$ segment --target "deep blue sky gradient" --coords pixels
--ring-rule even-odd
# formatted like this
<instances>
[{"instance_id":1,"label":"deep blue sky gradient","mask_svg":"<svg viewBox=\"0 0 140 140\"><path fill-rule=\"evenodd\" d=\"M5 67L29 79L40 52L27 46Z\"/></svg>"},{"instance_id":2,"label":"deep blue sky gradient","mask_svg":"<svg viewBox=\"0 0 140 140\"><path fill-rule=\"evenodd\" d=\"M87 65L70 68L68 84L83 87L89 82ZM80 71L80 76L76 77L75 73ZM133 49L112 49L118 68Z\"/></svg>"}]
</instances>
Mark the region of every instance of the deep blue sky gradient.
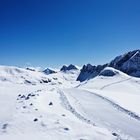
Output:
<instances>
[{"instance_id":1,"label":"deep blue sky gradient","mask_svg":"<svg viewBox=\"0 0 140 140\"><path fill-rule=\"evenodd\" d=\"M10 65L23 66L27 65L47 67L56 67L65 64L74 63L72 64L82 65L86 63L97 64L102 64L107 62L114 58L115 56L128 51L140 48L140 0L0 0L0 65Z\"/></svg>"}]
</instances>

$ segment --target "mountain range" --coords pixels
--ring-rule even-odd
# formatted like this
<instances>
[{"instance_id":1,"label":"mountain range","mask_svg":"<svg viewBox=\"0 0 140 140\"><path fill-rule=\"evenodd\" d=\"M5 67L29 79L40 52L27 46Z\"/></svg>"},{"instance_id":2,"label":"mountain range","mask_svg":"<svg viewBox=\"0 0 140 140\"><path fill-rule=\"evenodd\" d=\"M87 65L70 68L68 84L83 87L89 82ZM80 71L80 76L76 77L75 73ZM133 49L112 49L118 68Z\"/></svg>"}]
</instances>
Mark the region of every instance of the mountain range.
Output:
<instances>
[{"instance_id":1,"label":"mountain range","mask_svg":"<svg viewBox=\"0 0 140 140\"><path fill-rule=\"evenodd\" d=\"M110 62L108 63L107 64L94 66L90 64L84 65L82 69L81 68L81 72L77 79L77 80L82 82L83 81L88 80L97 76L103 69L107 67L111 67L121 71L131 76L138 77L140 77L140 50L133 50L135 51L131 51L122 55L118 56Z\"/></svg>"},{"instance_id":2,"label":"mountain range","mask_svg":"<svg viewBox=\"0 0 140 140\"><path fill-rule=\"evenodd\" d=\"M29 67L27 68L22 68L11 66L0 66L0 140L39 140L37 139L45 140L139 140L140 138L140 98L140 50L135 50L118 56L107 64L94 66L90 64L84 65L82 69L72 64L63 66L59 70L48 68L42 70L38 68Z\"/></svg>"}]
</instances>

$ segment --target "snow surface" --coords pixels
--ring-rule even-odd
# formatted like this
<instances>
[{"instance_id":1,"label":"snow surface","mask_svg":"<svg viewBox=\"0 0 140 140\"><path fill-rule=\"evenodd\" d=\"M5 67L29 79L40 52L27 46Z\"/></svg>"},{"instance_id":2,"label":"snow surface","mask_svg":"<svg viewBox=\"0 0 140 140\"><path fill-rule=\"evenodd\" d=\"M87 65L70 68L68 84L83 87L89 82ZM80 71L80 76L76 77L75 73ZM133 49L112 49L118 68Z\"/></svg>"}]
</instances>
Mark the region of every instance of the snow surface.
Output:
<instances>
[{"instance_id":1,"label":"snow surface","mask_svg":"<svg viewBox=\"0 0 140 140\"><path fill-rule=\"evenodd\" d=\"M112 101L129 110L133 112L134 112L140 116L140 107L139 109L140 104L139 99L140 101L140 80L139 78L135 78L127 75L122 72L119 71L114 69L113 68L110 68L110 70L114 70L118 73L119 72L119 74L114 75L116 76L111 77L103 76L99 76L93 79L88 81L87 83L83 83L80 87L88 90L89 91L94 92L105 97L106 97Z\"/></svg>"},{"instance_id":2,"label":"snow surface","mask_svg":"<svg viewBox=\"0 0 140 140\"><path fill-rule=\"evenodd\" d=\"M92 122L94 121L99 126L109 128L107 129L112 130L118 134L122 135L128 135L124 137L127 138L129 138L128 139L132 137L138 139L140 138L139 127L140 129L140 121L139 121L134 118L129 116L127 113L123 112L123 110L119 110L119 108L117 108L112 104L103 98L102 98L96 94L86 91L78 89L68 89L70 90L65 90L65 93L69 99L71 101L75 100L75 102L72 102L73 105L75 109L76 109L87 118Z\"/></svg>"},{"instance_id":3,"label":"snow surface","mask_svg":"<svg viewBox=\"0 0 140 140\"><path fill-rule=\"evenodd\" d=\"M140 114L139 104L140 94L140 80L137 78L133 78L121 72L111 68L106 69L114 72L115 76L99 76L91 80L81 83L76 80L80 72L79 70L73 70L65 72L66 73L60 71L50 75L46 75L42 72L36 71L32 71L21 68L4 66L0 66L0 140L29 140L33 139L50 140L127 140L140 139L139 129L140 131L140 122L139 118Z\"/></svg>"}]
</instances>

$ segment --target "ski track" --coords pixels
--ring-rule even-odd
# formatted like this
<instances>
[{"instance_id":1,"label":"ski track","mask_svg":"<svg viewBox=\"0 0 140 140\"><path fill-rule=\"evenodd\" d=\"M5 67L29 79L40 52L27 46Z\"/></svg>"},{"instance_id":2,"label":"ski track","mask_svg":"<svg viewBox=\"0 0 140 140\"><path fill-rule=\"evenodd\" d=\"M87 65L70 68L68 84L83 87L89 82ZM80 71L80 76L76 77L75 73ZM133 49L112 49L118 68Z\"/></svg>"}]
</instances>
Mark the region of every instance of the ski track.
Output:
<instances>
[{"instance_id":1,"label":"ski track","mask_svg":"<svg viewBox=\"0 0 140 140\"><path fill-rule=\"evenodd\" d=\"M67 98L63 92L64 91L59 90L58 92L60 95L61 104L65 109L69 111L73 114L79 119L85 122L94 126L96 126L95 123L90 120L86 118L76 111L77 110L73 108L69 102Z\"/></svg>"},{"instance_id":2,"label":"ski track","mask_svg":"<svg viewBox=\"0 0 140 140\"><path fill-rule=\"evenodd\" d=\"M112 83L106 85L99 89L102 90L113 85L121 83L127 81L131 80L133 78L130 78L123 80Z\"/></svg>"},{"instance_id":3,"label":"ski track","mask_svg":"<svg viewBox=\"0 0 140 140\"><path fill-rule=\"evenodd\" d=\"M96 126L96 124L94 122L87 118L82 115L76 111L76 109L71 106L73 105L71 105L63 91L59 89L60 90L56 89L60 96L61 105L67 110L69 111L79 119L84 122L91 125ZM140 121L140 117L134 113L128 110L127 110L124 108L113 102L106 98L102 96L97 94L97 93L90 92L87 90L82 90L91 94L93 94L98 97L109 103L114 107L120 111L125 113L131 117L135 118L136 120ZM26 96L29 94L34 94L36 95L46 90L47 89L39 89L32 92L23 94ZM121 134L118 134L118 132L116 132L113 130L114 131L110 130L112 133L113 134L115 132L115 133L117 136L116 135L116 140L123 140L123 138L121 138ZM72 95L70 93L70 96L74 99L76 104L77 104L81 107L82 107L81 103ZM85 109L84 112L86 113ZM127 80L129 80L128 78ZM123 82L122 80L121 82Z\"/></svg>"},{"instance_id":4,"label":"ski track","mask_svg":"<svg viewBox=\"0 0 140 140\"><path fill-rule=\"evenodd\" d=\"M91 125L96 126L96 124L92 121L90 119L86 118L76 111L76 109L72 107L67 98L63 91L59 90L58 92L60 95L61 104L65 109L69 111L74 115L80 120L86 123ZM116 140L124 140L121 135L114 131L110 130L108 131L112 131L111 132L113 136L113 133L117 135L115 136L116 138ZM76 102L79 104L81 103ZM78 101L76 98L75 99Z\"/></svg>"},{"instance_id":5,"label":"ski track","mask_svg":"<svg viewBox=\"0 0 140 140\"><path fill-rule=\"evenodd\" d=\"M58 89L56 89L60 96L61 105L67 110L69 111L79 119L84 122L91 125L96 126L95 122L94 122L90 119L87 118L82 115L73 107L72 106L68 100L65 94L62 90ZM94 95L100 98L106 102L108 102L110 104L116 109L124 113L137 120L140 121L140 117L136 114L124 108L110 100L105 97L102 96L97 94L98 93L94 93L87 90L82 90L84 91ZM117 132L119 131L112 130L110 129L111 132L116 134L116 140L123 140L123 139L120 133ZM78 99L74 97L74 96L70 94L70 96L74 99L76 104L78 104L78 106L80 106L83 110L85 114L86 112L84 108L82 108L82 106ZM34 94L36 95L43 91L47 90L45 89L38 89L38 90L31 92L27 94L24 94L25 96L29 94ZM109 86L113 85L118 83L118 82L114 83L110 84L112 85L107 85ZM122 82L127 81L125 80L121 81L119 83ZM128 80L130 79L126 79Z\"/></svg>"},{"instance_id":6,"label":"ski track","mask_svg":"<svg viewBox=\"0 0 140 140\"><path fill-rule=\"evenodd\" d=\"M112 101L111 101L108 99L100 95L99 95L96 93L89 92L90 91L86 90L80 89L78 92L79 94L81 90L81 94L83 91L83 95L85 91L85 97L87 93L89 94L93 94L94 95L93 98L95 95L95 99L96 97L101 100L103 100L100 102L102 102L100 107L99 108L99 109L103 108L101 107L104 101L105 105L107 103L111 105L110 108L112 105L112 109L113 113L115 111L119 116L119 112L120 112L120 115L118 121L115 119L118 119L113 117L118 123L118 124L111 123L112 126L113 124L113 128L109 126L107 128L111 131L116 133L119 137L118 139L126 140L136 138L140 139L140 137L139 133L138 128L136 129L136 127L134 130L130 128L131 125L135 127L135 124L136 126L137 127L139 127L140 126L139 121L140 121L140 117L134 113L120 106ZM94 109L90 110L87 107L87 110L85 105L85 109L89 112L86 113L88 114L93 117L89 119L95 122L97 126L98 122L98 121L96 122L97 117L103 121L104 122L108 122L110 124L107 120L99 116L94 114ZM81 99L80 101L79 99L84 96L80 96L82 97L75 96L73 95L78 95L76 94L76 90L74 90L74 93L70 90L72 94L75 98L77 98L78 102L80 102L83 107L84 103ZM124 118L122 113L121 112L123 113L129 117L125 118L127 119L128 123L125 123L125 121L123 121ZM129 127L128 128L126 131L124 128L125 125ZM119 127L119 124L121 124L121 122L122 121L122 127L121 125ZM105 113L109 113L108 116L111 112L106 111L108 112ZM136 130L136 136L134 134ZM68 95L69 95L71 96L72 95L68 93ZM137 123L139 124L137 126L136 124ZM132 130L134 131L131 132L131 130ZM129 133L128 131L130 131L130 134ZM121 120L121 116L122 118L122 120ZM118 114L117 112L118 109ZM95 116L95 121L94 119ZM129 124L130 122L130 126ZM105 125L104 127L106 127ZM94 103L94 100L93 101Z\"/></svg>"},{"instance_id":7,"label":"ski track","mask_svg":"<svg viewBox=\"0 0 140 140\"><path fill-rule=\"evenodd\" d=\"M93 94L98 97L108 102L109 103L115 108L124 113L137 120L138 121L140 121L140 116L133 112L122 107L116 103L115 103L107 98L94 92L94 93L87 90L83 90L90 93L91 94Z\"/></svg>"}]
</instances>

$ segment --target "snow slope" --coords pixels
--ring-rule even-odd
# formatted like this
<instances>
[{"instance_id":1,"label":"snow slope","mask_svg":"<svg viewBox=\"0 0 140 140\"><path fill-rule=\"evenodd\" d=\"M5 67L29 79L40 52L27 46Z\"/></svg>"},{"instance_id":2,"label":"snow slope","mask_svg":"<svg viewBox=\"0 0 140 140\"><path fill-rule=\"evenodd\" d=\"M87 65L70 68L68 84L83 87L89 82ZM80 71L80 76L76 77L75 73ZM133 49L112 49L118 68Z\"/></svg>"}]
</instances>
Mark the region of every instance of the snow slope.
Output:
<instances>
[{"instance_id":1,"label":"snow slope","mask_svg":"<svg viewBox=\"0 0 140 140\"><path fill-rule=\"evenodd\" d=\"M49 84L47 83L54 85L62 85L62 83L66 83L63 85L67 86L72 84L73 83L77 83L76 80L77 77L80 71L78 70L74 70L70 71L63 73L65 72L58 72L50 75L46 75L44 72L34 71L29 70L21 68L9 66L0 66L0 82L5 83L22 84L34 85L41 84Z\"/></svg>"},{"instance_id":2,"label":"snow slope","mask_svg":"<svg viewBox=\"0 0 140 140\"><path fill-rule=\"evenodd\" d=\"M140 107L139 109L140 104L139 99L140 101L140 80L139 78L135 78L127 75L122 72L119 71L114 69L115 68L106 68L108 69L116 71L117 73L116 75L111 77L105 76L99 76L91 80L89 80L86 84L86 82L82 84L79 88L82 88L92 92L94 92L98 94L104 96L102 97L106 97L117 104L118 104L126 109L130 110L131 111L140 116Z\"/></svg>"},{"instance_id":3,"label":"snow slope","mask_svg":"<svg viewBox=\"0 0 140 140\"><path fill-rule=\"evenodd\" d=\"M83 139L91 140L95 139L96 140L102 140L100 139L109 140L116 139L116 137L112 135L112 132L105 128L99 127L88 123L79 117L78 111L73 112L65 107L69 105L71 109L72 107L62 96L60 92L62 88L66 88L75 86L80 83L75 81L80 71L70 71L65 73L61 72L49 75L46 75L40 72L32 71L14 67L0 66L0 74L1 78L0 83L0 139L5 140L19 140L17 139L25 140L29 140L33 139L38 140L38 139L45 140L85 140ZM40 82L42 78L46 79L50 79L49 82L43 82L45 83ZM32 82L30 83L23 82L28 79ZM21 78L25 76L25 79ZM77 116L74 114L78 114Z\"/></svg>"},{"instance_id":4,"label":"snow slope","mask_svg":"<svg viewBox=\"0 0 140 140\"><path fill-rule=\"evenodd\" d=\"M14 140L19 139L28 140L32 139L53 140L51 139L58 140L72 140L83 139L94 140L92 139L98 140L103 139L107 140L110 139L114 139L110 132L106 129L94 126L83 121L73 115L73 113L69 111L62 105L64 101L60 97L60 95L54 87L55 86L45 86L38 85L40 86L24 85L14 85L8 83L0 87L0 107L1 105L0 112L0 139L5 140Z\"/></svg>"},{"instance_id":5,"label":"snow slope","mask_svg":"<svg viewBox=\"0 0 140 140\"><path fill-rule=\"evenodd\" d=\"M45 75L43 72L27 70L22 68L2 66L0 66L0 139L5 140L19 140L17 139L26 140L37 139L46 140L110 140L136 140L140 139L139 128L140 130L140 117L139 102L140 80L137 78L133 78L119 71L112 68L106 68L94 79L81 83L76 80L80 72L79 70L72 70L64 72L59 71L59 72L49 75Z\"/></svg>"},{"instance_id":6,"label":"snow slope","mask_svg":"<svg viewBox=\"0 0 140 140\"><path fill-rule=\"evenodd\" d=\"M87 90L73 89L68 89L64 91L69 100L73 102L70 103L73 104L74 108L76 109L87 118L92 122L94 121L99 126L107 128L110 130L112 130L118 134L122 136L123 139L132 139L130 138L140 139L140 135L139 131L140 125L140 120L138 120L134 118L129 116L129 115L118 108L117 108L109 102L103 98L94 93L86 91ZM74 100L76 101L73 101Z\"/></svg>"}]
</instances>

